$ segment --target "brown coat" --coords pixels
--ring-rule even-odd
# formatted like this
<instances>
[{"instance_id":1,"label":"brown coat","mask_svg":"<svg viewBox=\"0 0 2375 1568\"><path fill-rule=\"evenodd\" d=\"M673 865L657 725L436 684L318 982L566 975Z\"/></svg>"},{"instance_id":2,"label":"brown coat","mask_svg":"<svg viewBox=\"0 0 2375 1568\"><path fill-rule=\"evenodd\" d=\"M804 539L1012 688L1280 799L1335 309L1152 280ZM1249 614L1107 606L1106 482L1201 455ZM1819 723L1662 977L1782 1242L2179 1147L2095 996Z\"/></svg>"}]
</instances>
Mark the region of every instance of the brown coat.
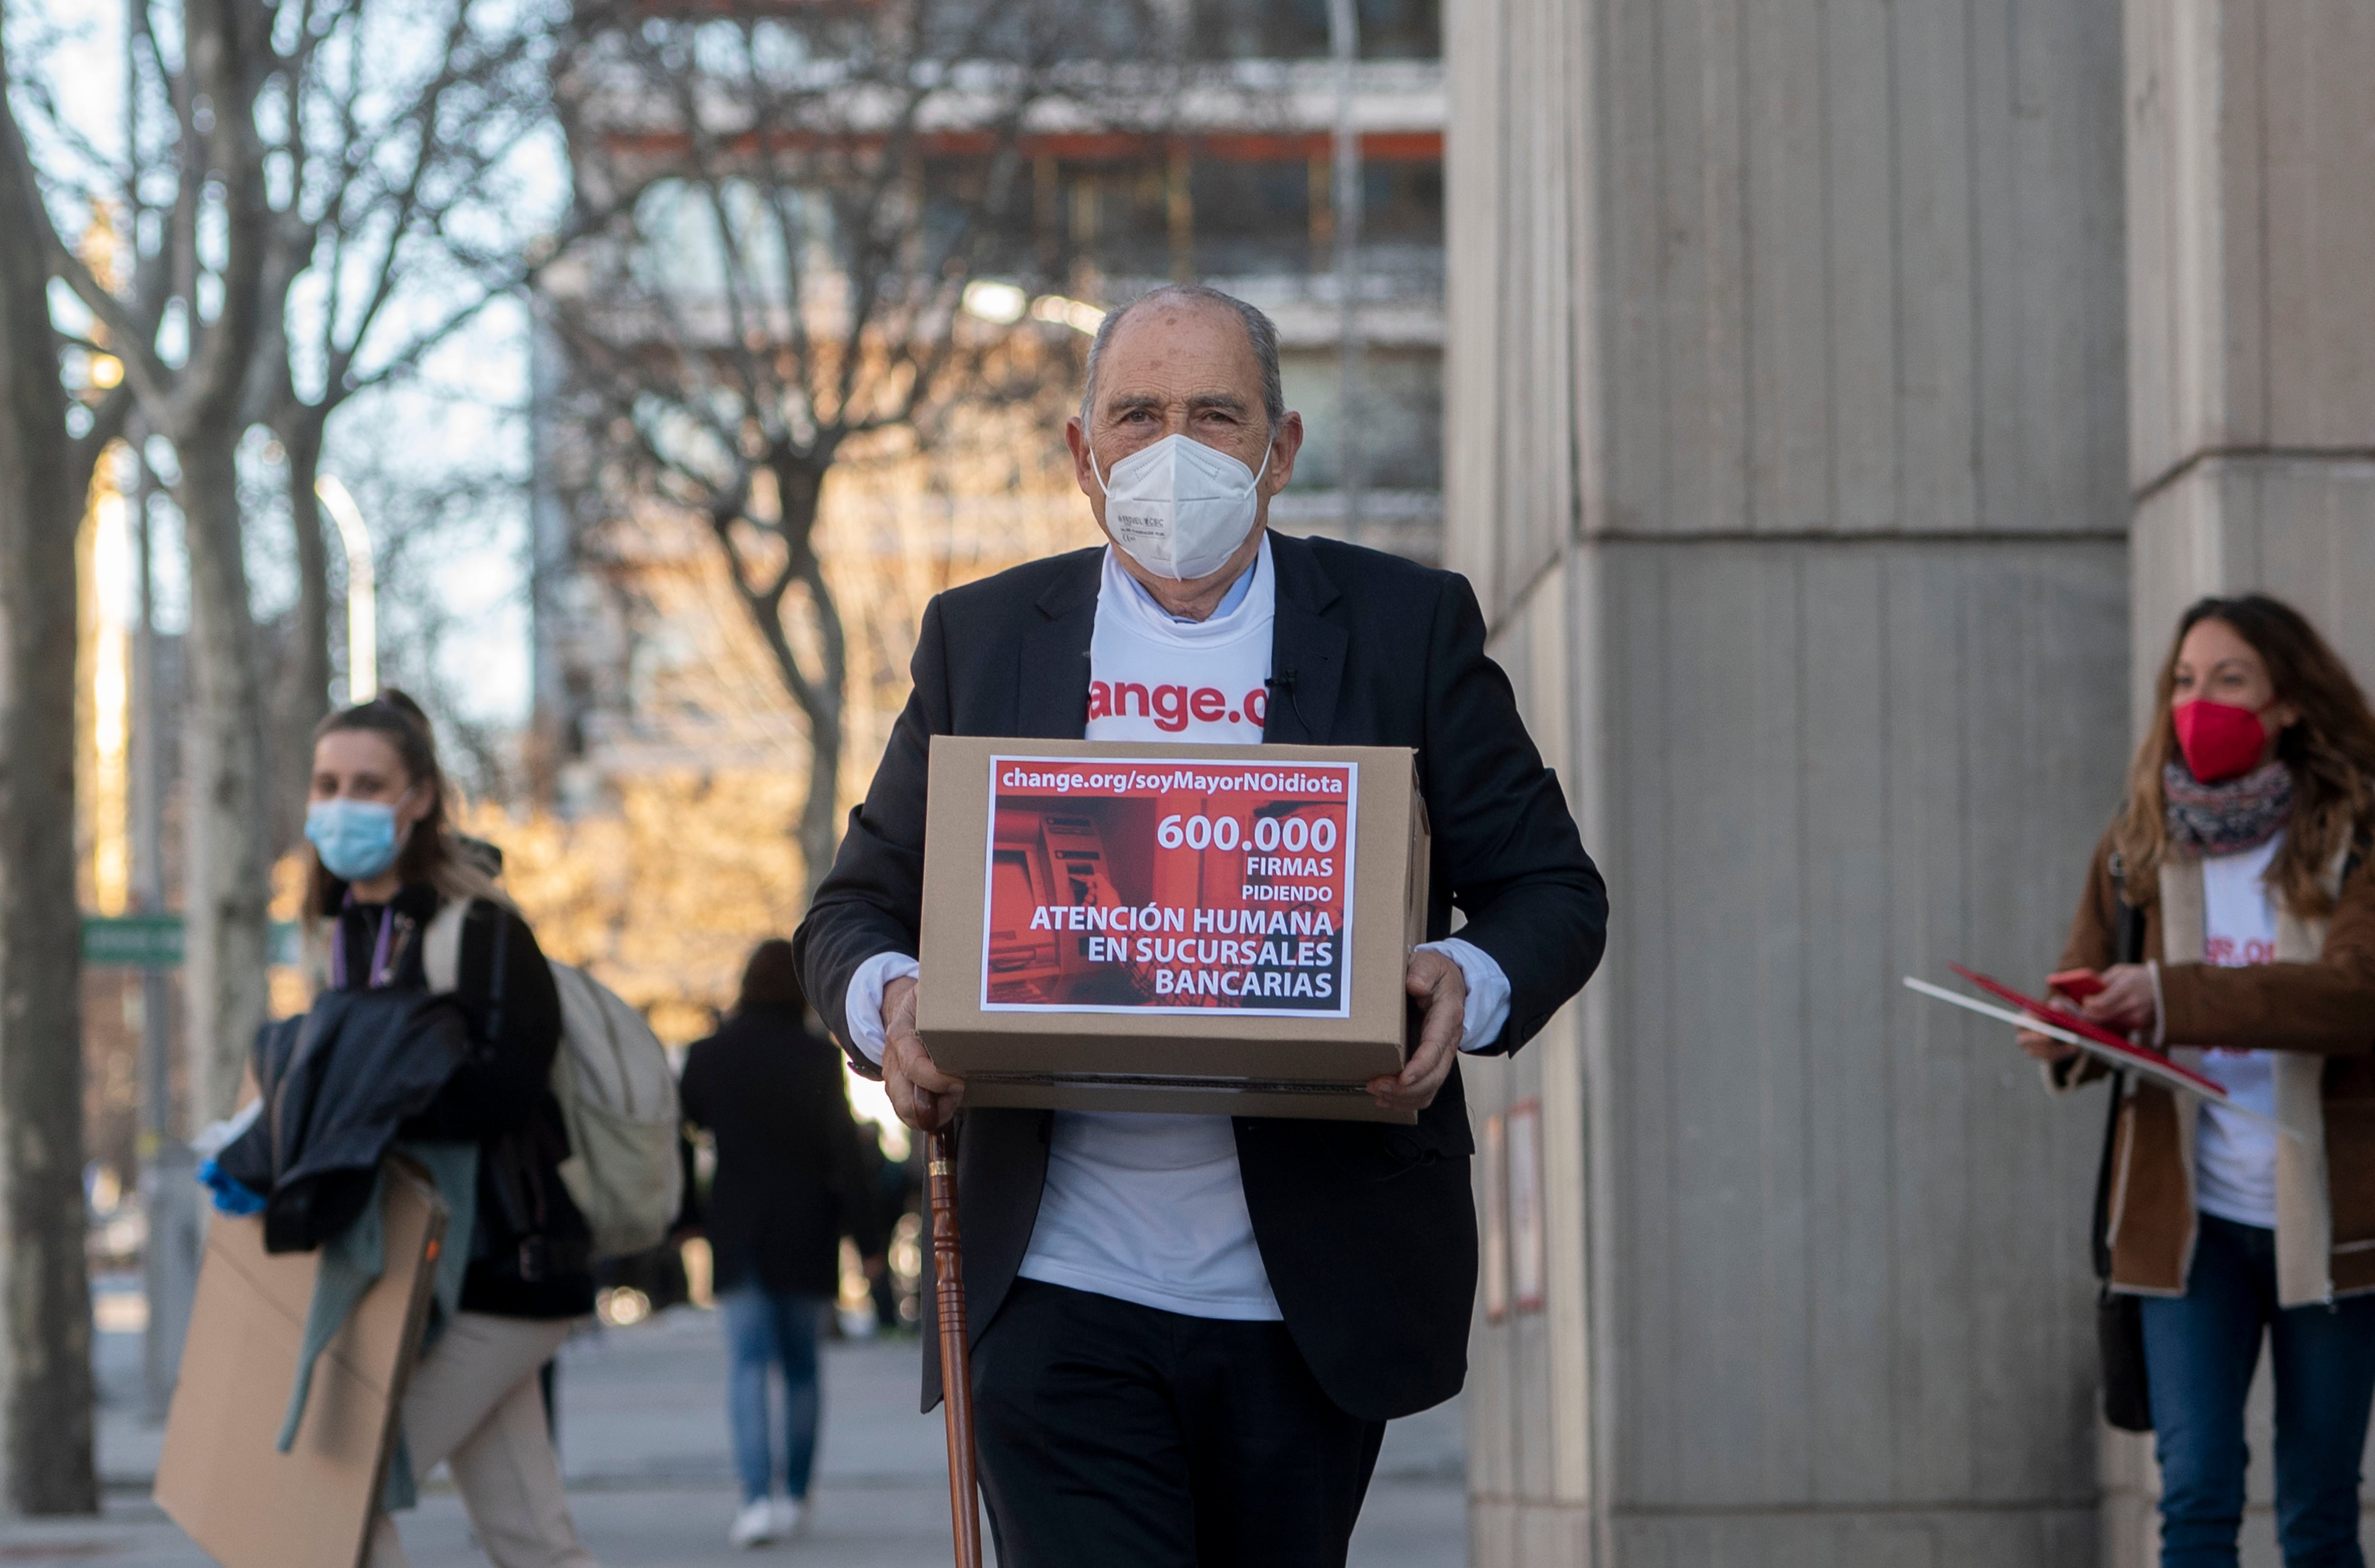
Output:
<instances>
[{"instance_id":1,"label":"brown coat","mask_svg":"<svg viewBox=\"0 0 2375 1568\"><path fill-rule=\"evenodd\" d=\"M2327 921L2280 916L2277 962L2226 969L2201 962L2202 883L2200 862L2171 859L2154 888L2127 891L2145 913L2145 955L2158 961L2164 1037L2172 1058L2193 1066L2202 1048L2257 1048L2278 1053L2278 1115L2302 1136L2279 1139L2278 1296L2287 1305L2375 1291L2375 866L2353 865ZM2133 1084L2121 1116L2111 1183L2112 1285L2138 1294L2182 1295L2194 1244L2193 1136L2198 1102L2154 1084ZM2118 888L2108 834L2096 855L2060 968L2102 968L2115 961ZM2060 1088L2102 1076L2090 1057L2050 1075Z\"/></svg>"}]
</instances>

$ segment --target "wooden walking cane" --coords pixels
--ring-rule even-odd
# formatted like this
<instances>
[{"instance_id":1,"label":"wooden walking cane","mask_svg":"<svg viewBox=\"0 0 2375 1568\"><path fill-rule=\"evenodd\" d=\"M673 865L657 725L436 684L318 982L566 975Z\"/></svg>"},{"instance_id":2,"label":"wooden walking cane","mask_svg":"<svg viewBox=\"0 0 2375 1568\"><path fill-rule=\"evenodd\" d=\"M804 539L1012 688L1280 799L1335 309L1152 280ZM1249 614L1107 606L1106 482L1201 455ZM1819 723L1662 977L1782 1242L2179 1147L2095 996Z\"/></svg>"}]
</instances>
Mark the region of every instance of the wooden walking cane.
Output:
<instances>
[{"instance_id":1,"label":"wooden walking cane","mask_svg":"<svg viewBox=\"0 0 2375 1568\"><path fill-rule=\"evenodd\" d=\"M974 1422L970 1396L969 1361L951 1128L944 1127L930 1133L928 1155L928 1186L936 1275L936 1300L948 1450L955 1568L982 1568Z\"/></svg>"}]
</instances>

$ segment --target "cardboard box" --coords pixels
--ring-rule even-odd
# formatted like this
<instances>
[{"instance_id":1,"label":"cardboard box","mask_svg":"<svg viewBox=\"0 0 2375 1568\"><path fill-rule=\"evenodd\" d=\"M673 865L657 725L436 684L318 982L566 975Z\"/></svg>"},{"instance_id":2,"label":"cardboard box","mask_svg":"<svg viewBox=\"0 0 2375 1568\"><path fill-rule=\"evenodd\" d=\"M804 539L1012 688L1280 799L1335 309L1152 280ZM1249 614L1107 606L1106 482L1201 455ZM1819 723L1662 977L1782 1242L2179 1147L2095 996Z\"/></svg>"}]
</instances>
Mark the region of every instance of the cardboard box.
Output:
<instances>
[{"instance_id":1,"label":"cardboard box","mask_svg":"<svg viewBox=\"0 0 2375 1568\"><path fill-rule=\"evenodd\" d=\"M318 1253L267 1255L260 1219L212 1215L183 1360L157 1474L154 1499L202 1550L226 1568L319 1568L362 1563L391 1456L403 1394L424 1327L447 1210L427 1176L408 1161L396 1160L384 1185L385 1269L317 1360L304 1417L290 1453L276 1451L318 1265Z\"/></svg>"},{"instance_id":2,"label":"cardboard box","mask_svg":"<svg viewBox=\"0 0 2375 1568\"><path fill-rule=\"evenodd\" d=\"M1411 750L1387 748L1178 745L935 737L931 753L917 1026L937 1065L965 1079L969 1105L1180 1112L1410 1122L1414 1115L1380 1109L1362 1087L1373 1077L1400 1070L1417 1027L1403 984L1408 951L1424 937L1430 837Z\"/></svg>"}]
</instances>

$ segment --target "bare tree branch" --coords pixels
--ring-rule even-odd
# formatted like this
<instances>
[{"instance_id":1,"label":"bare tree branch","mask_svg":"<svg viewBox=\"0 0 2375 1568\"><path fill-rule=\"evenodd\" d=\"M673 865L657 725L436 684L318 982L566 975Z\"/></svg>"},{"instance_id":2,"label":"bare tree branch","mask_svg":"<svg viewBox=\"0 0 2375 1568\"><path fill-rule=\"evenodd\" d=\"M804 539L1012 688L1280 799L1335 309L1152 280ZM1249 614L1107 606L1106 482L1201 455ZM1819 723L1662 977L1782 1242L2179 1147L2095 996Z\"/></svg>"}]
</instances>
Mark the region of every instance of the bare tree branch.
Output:
<instances>
[{"instance_id":1,"label":"bare tree branch","mask_svg":"<svg viewBox=\"0 0 2375 1568\"><path fill-rule=\"evenodd\" d=\"M824 482L854 446L900 430L925 435L943 404L1006 394L985 368L1011 333L969 329L959 307L965 280L982 267L1029 277L1037 262L1010 241L1010 203L1033 117L1109 84L1139 118L1176 75L1158 26L1116 29L1117 6L1078 0L898 0L854 12L821 7L702 25L655 20L643 7L587 5L558 79L580 190L604 192L615 214L568 281L549 280L542 303L616 487L605 504L620 513L655 495L703 520L733 591L807 729L812 770L798 831L812 884L833 852L848 654L846 632L817 547ZM1119 54L1092 57L1100 38L1123 38Z\"/></svg>"}]
</instances>

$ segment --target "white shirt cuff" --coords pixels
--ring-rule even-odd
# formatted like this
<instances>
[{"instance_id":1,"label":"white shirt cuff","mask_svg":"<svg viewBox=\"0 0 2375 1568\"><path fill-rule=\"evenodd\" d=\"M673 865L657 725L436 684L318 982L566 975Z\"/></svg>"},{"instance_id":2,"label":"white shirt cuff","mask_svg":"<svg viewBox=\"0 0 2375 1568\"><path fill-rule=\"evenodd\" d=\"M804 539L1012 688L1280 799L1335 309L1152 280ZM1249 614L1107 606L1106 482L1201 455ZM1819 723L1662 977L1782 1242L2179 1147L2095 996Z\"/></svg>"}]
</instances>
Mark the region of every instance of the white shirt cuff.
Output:
<instances>
[{"instance_id":1,"label":"white shirt cuff","mask_svg":"<svg viewBox=\"0 0 2375 1568\"><path fill-rule=\"evenodd\" d=\"M1460 968L1467 986L1460 1051L1471 1053L1484 1049L1499 1037L1509 1017L1512 987L1497 961L1472 944L1455 937L1423 945L1416 950L1442 952Z\"/></svg>"},{"instance_id":2,"label":"white shirt cuff","mask_svg":"<svg viewBox=\"0 0 2375 1568\"><path fill-rule=\"evenodd\" d=\"M881 1018L882 995L891 982L917 975L920 968L916 958L895 952L883 952L865 961L853 975L845 996L845 1019L852 1044L873 1064L880 1066L887 1042Z\"/></svg>"},{"instance_id":3,"label":"white shirt cuff","mask_svg":"<svg viewBox=\"0 0 2375 1568\"><path fill-rule=\"evenodd\" d=\"M1419 949L1441 952L1460 967L1466 988L1461 1051L1472 1053L1492 1044L1507 1024L1512 993L1506 973L1487 952L1459 938L1452 937L1421 946ZM851 1043L868 1061L880 1065L886 1043L880 1015L882 994L892 981L919 974L917 960L904 954L885 951L866 961L852 976L845 997L845 1017Z\"/></svg>"}]
</instances>

